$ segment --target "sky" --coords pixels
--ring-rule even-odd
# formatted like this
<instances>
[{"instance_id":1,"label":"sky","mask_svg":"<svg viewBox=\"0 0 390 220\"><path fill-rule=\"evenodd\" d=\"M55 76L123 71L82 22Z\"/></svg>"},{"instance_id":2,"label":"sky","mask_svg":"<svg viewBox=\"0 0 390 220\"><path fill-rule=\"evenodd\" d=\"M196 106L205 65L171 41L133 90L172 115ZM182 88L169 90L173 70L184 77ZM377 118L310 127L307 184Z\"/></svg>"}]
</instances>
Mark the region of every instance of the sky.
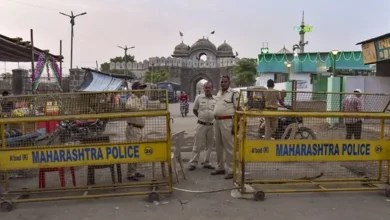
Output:
<instances>
[{"instance_id":1,"label":"sky","mask_svg":"<svg viewBox=\"0 0 390 220\"><path fill-rule=\"evenodd\" d=\"M304 9L306 25L313 26L313 31L305 36L310 45L305 48L306 52L339 50L348 51L362 49L355 43L390 32L390 24L388 17L390 6L390 0L372 0L368 1L358 0L281 0L277 1L259 0L105 0L0 0L0 33L10 37L20 37L28 41L30 37L30 29L34 29L34 45L42 49L49 49L52 54L59 54L59 43L62 39L64 60L63 71L65 76L70 68L70 45L71 27L69 18L59 14L61 12L68 14L72 11L76 14L87 12L87 14L76 18L74 38L73 67L96 67L96 61L100 64L106 62L111 58L123 55L124 51L116 46L136 46L130 52L138 62L153 57L167 57L173 54L174 47L181 42L179 31L184 34L184 43L192 45L198 39L215 30L215 34L210 36L210 40L218 47L225 39L241 57L255 58L266 41L271 52L276 52L285 46L291 51L293 45L299 42L299 36L293 29L300 24ZM18 65L14 63L0 63L0 72L10 71ZM20 67L30 68L30 64L21 63Z\"/></svg>"}]
</instances>

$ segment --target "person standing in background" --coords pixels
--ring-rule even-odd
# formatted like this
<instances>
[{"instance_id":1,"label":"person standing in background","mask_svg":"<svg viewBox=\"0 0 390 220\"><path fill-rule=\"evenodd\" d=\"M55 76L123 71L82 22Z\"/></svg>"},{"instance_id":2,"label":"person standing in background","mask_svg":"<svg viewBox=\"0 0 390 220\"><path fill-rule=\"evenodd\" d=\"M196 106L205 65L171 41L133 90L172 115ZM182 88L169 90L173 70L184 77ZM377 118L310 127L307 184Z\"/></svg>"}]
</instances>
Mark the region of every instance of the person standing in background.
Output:
<instances>
[{"instance_id":1,"label":"person standing in background","mask_svg":"<svg viewBox=\"0 0 390 220\"><path fill-rule=\"evenodd\" d=\"M143 138L143 130L145 126L145 117L132 117L127 120L126 135L126 141L134 143L139 143ZM125 106L127 110L134 111L141 111L145 109L143 105L141 99L143 93L138 90L144 90L146 87L146 85L143 85L137 81L132 84L132 90L137 91L133 93L127 100ZM139 181L138 177L139 178L144 177L144 175L136 171L137 165L136 163L132 163L128 164L127 179L131 181Z\"/></svg>"},{"instance_id":2,"label":"person standing in background","mask_svg":"<svg viewBox=\"0 0 390 220\"><path fill-rule=\"evenodd\" d=\"M361 90L359 89L354 89L354 94L348 95L345 99L343 103L343 108L345 112L361 112L363 111L362 102L360 98L361 96ZM354 139L361 139L362 127L362 119L360 118L345 118L344 121L345 121L346 129L346 139L352 139L352 136L354 136Z\"/></svg>"},{"instance_id":3,"label":"person standing in background","mask_svg":"<svg viewBox=\"0 0 390 220\"><path fill-rule=\"evenodd\" d=\"M277 111L279 106L279 104L283 106L284 106L284 103L282 99L281 95L279 91L274 89L275 83L274 85L274 80L270 79L267 81L267 85L268 89L265 93L265 98L264 96L265 102L265 109L271 111ZM275 133L277 128L278 122L278 117L265 117L265 123L264 121L265 127L265 135L264 139L269 140Z\"/></svg>"}]
</instances>

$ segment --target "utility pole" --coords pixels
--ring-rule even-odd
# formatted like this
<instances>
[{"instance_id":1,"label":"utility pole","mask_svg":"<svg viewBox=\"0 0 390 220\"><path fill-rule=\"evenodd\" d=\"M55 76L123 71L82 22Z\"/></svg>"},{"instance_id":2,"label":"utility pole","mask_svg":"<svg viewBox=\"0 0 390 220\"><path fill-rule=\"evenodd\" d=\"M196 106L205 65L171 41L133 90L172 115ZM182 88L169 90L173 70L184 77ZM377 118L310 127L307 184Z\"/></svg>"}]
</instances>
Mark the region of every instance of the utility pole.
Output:
<instances>
[{"instance_id":1,"label":"utility pole","mask_svg":"<svg viewBox=\"0 0 390 220\"><path fill-rule=\"evenodd\" d=\"M71 28L71 54L70 65L70 69L72 69L73 65L73 41L74 33L73 28L75 24L75 18L79 16L85 15L88 13L84 12L80 14L76 15L73 14L73 11L71 11L71 15L68 15L64 13L60 12L59 13L70 18Z\"/></svg>"},{"instance_id":2,"label":"utility pole","mask_svg":"<svg viewBox=\"0 0 390 220\"><path fill-rule=\"evenodd\" d=\"M128 48L126 44L125 47L117 46L122 49L123 49L125 53L125 58L124 56L125 62L125 73L126 79L128 75L127 62L127 50L135 48L135 46L129 47Z\"/></svg>"}]
</instances>

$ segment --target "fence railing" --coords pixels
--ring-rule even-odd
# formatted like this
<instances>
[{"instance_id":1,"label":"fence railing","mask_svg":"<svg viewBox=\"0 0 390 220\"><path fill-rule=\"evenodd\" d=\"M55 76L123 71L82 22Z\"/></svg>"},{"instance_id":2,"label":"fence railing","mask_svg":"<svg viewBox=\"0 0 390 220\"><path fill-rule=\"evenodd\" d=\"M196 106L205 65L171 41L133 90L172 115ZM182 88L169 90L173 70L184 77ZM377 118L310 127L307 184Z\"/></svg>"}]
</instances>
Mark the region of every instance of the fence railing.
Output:
<instances>
[{"instance_id":1,"label":"fence railing","mask_svg":"<svg viewBox=\"0 0 390 220\"><path fill-rule=\"evenodd\" d=\"M386 196L390 196L389 180L390 176L390 142L386 136L390 126L383 122L390 118L390 114L384 113L308 112L276 111L238 111L236 115L235 127L236 135L235 142L234 181L240 188L241 194L253 194L256 200L263 200L266 193L322 192L343 191L366 191L385 190ZM325 118L343 118L346 128L328 128ZM374 120L378 123L366 123L366 119Z\"/></svg>"},{"instance_id":2,"label":"fence railing","mask_svg":"<svg viewBox=\"0 0 390 220\"><path fill-rule=\"evenodd\" d=\"M77 113L65 114L61 111L57 114L40 116L26 115L19 116L15 115L0 119L1 146L0 151L0 173L3 172L4 182L1 191L4 198L0 201L3 209L10 211L15 203L109 197L135 195L148 195L151 201L159 200L159 194L168 194L172 191L170 115L166 103L159 103L159 108L145 110L140 100L141 94L136 97L126 97L124 107L127 111L122 110L106 113L99 111L94 114L83 114ZM77 109L80 105L87 105L91 99L85 99L85 104L81 101L69 106L75 106L71 110ZM99 94L76 94L75 99L82 97L99 97ZM162 166L153 166L157 161ZM51 134L46 133L51 126ZM53 94L55 98L61 95ZM11 98L21 99L19 96Z\"/></svg>"}]
</instances>

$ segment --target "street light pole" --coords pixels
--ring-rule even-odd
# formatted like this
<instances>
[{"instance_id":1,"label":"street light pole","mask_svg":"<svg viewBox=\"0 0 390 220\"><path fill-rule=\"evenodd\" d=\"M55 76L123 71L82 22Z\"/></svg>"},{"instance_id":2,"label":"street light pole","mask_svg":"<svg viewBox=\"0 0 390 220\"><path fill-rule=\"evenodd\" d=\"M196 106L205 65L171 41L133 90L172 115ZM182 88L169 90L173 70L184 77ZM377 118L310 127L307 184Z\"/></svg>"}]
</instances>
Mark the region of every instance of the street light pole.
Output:
<instances>
[{"instance_id":1,"label":"street light pole","mask_svg":"<svg viewBox=\"0 0 390 220\"><path fill-rule=\"evenodd\" d=\"M333 69L333 76L336 76L336 59L337 55L339 52L339 50L332 50L331 52L333 59L332 67ZM339 111L342 111L342 105L343 93L342 95L343 89L343 78L340 74L340 87L339 104ZM343 118L340 118L339 121L339 123L341 123L343 122Z\"/></svg>"},{"instance_id":2,"label":"street light pole","mask_svg":"<svg viewBox=\"0 0 390 220\"><path fill-rule=\"evenodd\" d=\"M125 62L125 73L126 79L128 74L127 63L127 50L135 48L135 46L129 47L128 48L126 44L125 47L117 46L122 49L123 49L125 53L125 58L124 56Z\"/></svg>"},{"instance_id":3,"label":"street light pole","mask_svg":"<svg viewBox=\"0 0 390 220\"><path fill-rule=\"evenodd\" d=\"M292 64L291 63L287 63L286 65L288 70L287 79L288 82L290 80L290 76L291 68Z\"/></svg>"},{"instance_id":4,"label":"street light pole","mask_svg":"<svg viewBox=\"0 0 390 220\"><path fill-rule=\"evenodd\" d=\"M64 13L60 12L58 12L62 15L66 16L70 18L71 28L71 52L70 65L70 69L72 69L73 65L73 41L74 33L73 28L75 24L75 18L79 16L85 15L88 13L84 12L77 15L75 15L74 16L73 11L71 11L71 15L68 15Z\"/></svg>"}]
</instances>

